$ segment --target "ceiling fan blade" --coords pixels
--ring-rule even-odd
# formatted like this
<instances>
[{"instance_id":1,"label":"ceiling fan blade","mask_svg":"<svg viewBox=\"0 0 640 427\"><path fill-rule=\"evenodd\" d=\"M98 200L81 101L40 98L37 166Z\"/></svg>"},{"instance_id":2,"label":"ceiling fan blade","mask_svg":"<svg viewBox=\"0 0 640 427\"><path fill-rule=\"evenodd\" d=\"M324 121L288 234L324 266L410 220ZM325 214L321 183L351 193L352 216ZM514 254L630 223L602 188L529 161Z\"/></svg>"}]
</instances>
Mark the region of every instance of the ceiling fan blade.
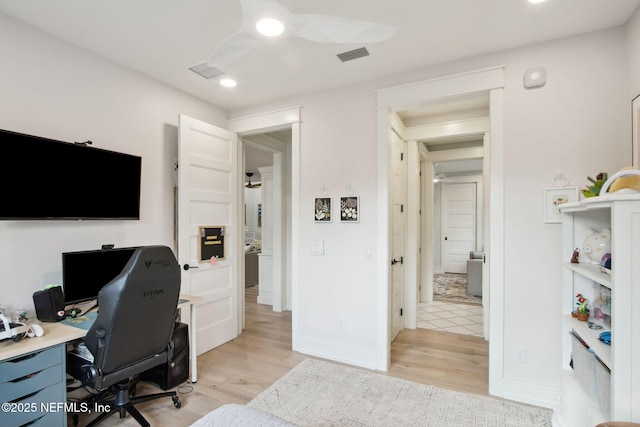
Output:
<instances>
[{"instance_id":1,"label":"ceiling fan blade","mask_svg":"<svg viewBox=\"0 0 640 427\"><path fill-rule=\"evenodd\" d=\"M243 20L240 29L234 34L223 41L216 49L207 62L208 65L221 69L229 65L242 57L264 39L257 31L255 27L257 20L266 17L278 19L285 25L285 36L295 36L308 40L322 43L355 44L374 43L386 41L394 34L396 27L377 23L348 18L313 14L294 14L274 0L241 0Z\"/></svg>"},{"instance_id":2,"label":"ceiling fan blade","mask_svg":"<svg viewBox=\"0 0 640 427\"><path fill-rule=\"evenodd\" d=\"M307 14L297 14L299 27L293 31L292 35L316 42L345 44L354 43L376 43L386 41L394 34L396 27L388 25L348 18L325 15Z\"/></svg>"},{"instance_id":3,"label":"ceiling fan blade","mask_svg":"<svg viewBox=\"0 0 640 427\"><path fill-rule=\"evenodd\" d=\"M260 37L255 27L258 20L264 18L272 18L280 20L287 28L295 24L296 16L283 6L276 2L271 0L241 0L241 4L243 17L242 28L244 32Z\"/></svg>"},{"instance_id":4,"label":"ceiling fan blade","mask_svg":"<svg viewBox=\"0 0 640 427\"><path fill-rule=\"evenodd\" d=\"M215 67L220 69L225 67L242 57L253 48L255 47L259 40L249 34L242 31L239 31L226 39L218 46L207 62L209 66Z\"/></svg>"}]
</instances>

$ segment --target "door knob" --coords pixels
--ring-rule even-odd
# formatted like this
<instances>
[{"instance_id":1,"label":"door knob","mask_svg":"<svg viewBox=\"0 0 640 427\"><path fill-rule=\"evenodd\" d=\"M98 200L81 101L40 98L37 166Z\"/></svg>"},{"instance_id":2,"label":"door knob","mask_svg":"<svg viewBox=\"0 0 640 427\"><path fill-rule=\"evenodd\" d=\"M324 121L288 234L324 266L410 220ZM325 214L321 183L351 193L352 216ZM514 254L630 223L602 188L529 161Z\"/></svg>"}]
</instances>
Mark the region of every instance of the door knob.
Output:
<instances>
[{"instance_id":1,"label":"door knob","mask_svg":"<svg viewBox=\"0 0 640 427\"><path fill-rule=\"evenodd\" d=\"M190 269L199 268L198 266L191 266L188 264L184 264L183 268L186 272L187 271Z\"/></svg>"}]
</instances>

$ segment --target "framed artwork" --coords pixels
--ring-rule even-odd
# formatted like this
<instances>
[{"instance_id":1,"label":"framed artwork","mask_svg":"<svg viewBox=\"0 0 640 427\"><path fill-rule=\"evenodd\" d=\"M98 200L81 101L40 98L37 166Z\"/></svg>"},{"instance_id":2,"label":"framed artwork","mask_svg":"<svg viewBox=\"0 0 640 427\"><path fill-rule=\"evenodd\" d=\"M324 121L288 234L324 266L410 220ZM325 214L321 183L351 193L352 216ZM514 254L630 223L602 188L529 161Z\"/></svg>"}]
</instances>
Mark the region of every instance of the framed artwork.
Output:
<instances>
[{"instance_id":1,"label":"framed artwork","mask_svg":"<svg viewBox=\"0 0 640 427\"><path fill-rule=\"evenodd\" d=\"M577 202L579 195L579 187L555 187L553 188L548 188L544 190L544 223L560 223L562 218L561 214L559 210L559 206L565 203Z\"/></svg>"},{"instance_id":2,"label":"framed artwork","mask_svg":"<svg viewBox=\"0 0 640 427\"><path fill-rule=\"evenodd\" d=\"M632 100L632 165L635 169L639 167L639 161L640 135L638 129L639 129L640 115L640 94Z\"/></svg>"},{"instance_id":3,"label":"framed artwork","mask_svg":"<svg viewBox=\"0 0 640 427\"><path fill-rule=\"evenodd\" d=\"M314 221L317 222L332 222L332 211L331 209L332 201L330 197L319 197L315 198Z\"/></svg>"},{"instance_id":4,"label":"framed artwork","mask_svg":"<svg viewBox=\"0 0 640 427\"><path fill-rule=\"evenodd\" d=\"M348 196L346 197L341 197L340 202L340 222L359 222L360 213L359 210L359 196Z\"/></svg>"}]
</instances>

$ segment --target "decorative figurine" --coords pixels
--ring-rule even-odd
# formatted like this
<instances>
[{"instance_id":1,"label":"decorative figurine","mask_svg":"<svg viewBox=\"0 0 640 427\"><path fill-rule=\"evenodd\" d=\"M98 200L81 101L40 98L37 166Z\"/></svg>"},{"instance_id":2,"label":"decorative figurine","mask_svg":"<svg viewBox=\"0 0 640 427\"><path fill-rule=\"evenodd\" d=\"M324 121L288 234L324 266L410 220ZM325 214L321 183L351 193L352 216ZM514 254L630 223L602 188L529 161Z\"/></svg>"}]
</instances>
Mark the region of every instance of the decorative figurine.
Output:
<instances>
[{"instance_id":1,"label":"decorative figurine","mask_svg":"<svg viewBox=\"0 0 640 427\"><path fill-rule=\"evenodd\" d=\"M595 264L600 264L600 263L604 254L611 252L611 232L609 228L603 228L602 230L598 231L591 229L591 232L584 240L581 253L581 259L585 262Z\"/></svg>"},{"instance_id":2,"label":"decorative figurine","mask_svg":"<svg viewBox=\"0 0 640 427\"><path fill-rule=\"evenodd\" d=\"M579 252L580 252L578 248L576 248L573 252L573 254L570 262L573 263L579 263Z\"/></svg>"},{"instance_id":3,"label":"decorative figurine","mask_svg":"<svg viewBox=\"0 0 640 427\"><path fill-rule=\"evenodd\" d=\"M580 293L576 295L577 300L576 304L577 306L576 313L576 317L581 321L587 321L589 317L589 311L587 307L587 300Z\"/></svg>"}]
</instances>

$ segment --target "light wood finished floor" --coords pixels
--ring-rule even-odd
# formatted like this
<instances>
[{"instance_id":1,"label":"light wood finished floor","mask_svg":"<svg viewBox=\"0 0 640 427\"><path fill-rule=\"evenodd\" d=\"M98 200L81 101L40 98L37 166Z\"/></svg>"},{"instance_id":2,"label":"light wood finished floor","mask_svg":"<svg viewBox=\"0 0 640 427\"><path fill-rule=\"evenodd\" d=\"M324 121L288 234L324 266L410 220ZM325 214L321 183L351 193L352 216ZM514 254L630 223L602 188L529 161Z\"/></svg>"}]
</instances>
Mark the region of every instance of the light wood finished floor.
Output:
<instances>
[{"instance_id":1,"label":"light wood finished floor","mask_svg":"<svg viewBox=\"0 0 640 427\"><path fill-rule=\"evenodd\" d=\"M308 356L291 351L291 312L274 313L270 307L257 304L257 287L246 288L246 328L240 337L198 357L198 383L177 388L182 401L182 409L175 409L169 397L136 406L154 427L188 426L210 411L226 403L247 403ZM391 366L386 375L459 391L488 395L488 344L481 338L422 329L402 331L391 347ZM136 422L129 416L122 420L115 415L100 425L107 426L138 426ZM154 387L141 383L136 391L138 395L162 391ZM80 425L85 424L88 417L80 420Z\"/></svg>"}]
</instances>

